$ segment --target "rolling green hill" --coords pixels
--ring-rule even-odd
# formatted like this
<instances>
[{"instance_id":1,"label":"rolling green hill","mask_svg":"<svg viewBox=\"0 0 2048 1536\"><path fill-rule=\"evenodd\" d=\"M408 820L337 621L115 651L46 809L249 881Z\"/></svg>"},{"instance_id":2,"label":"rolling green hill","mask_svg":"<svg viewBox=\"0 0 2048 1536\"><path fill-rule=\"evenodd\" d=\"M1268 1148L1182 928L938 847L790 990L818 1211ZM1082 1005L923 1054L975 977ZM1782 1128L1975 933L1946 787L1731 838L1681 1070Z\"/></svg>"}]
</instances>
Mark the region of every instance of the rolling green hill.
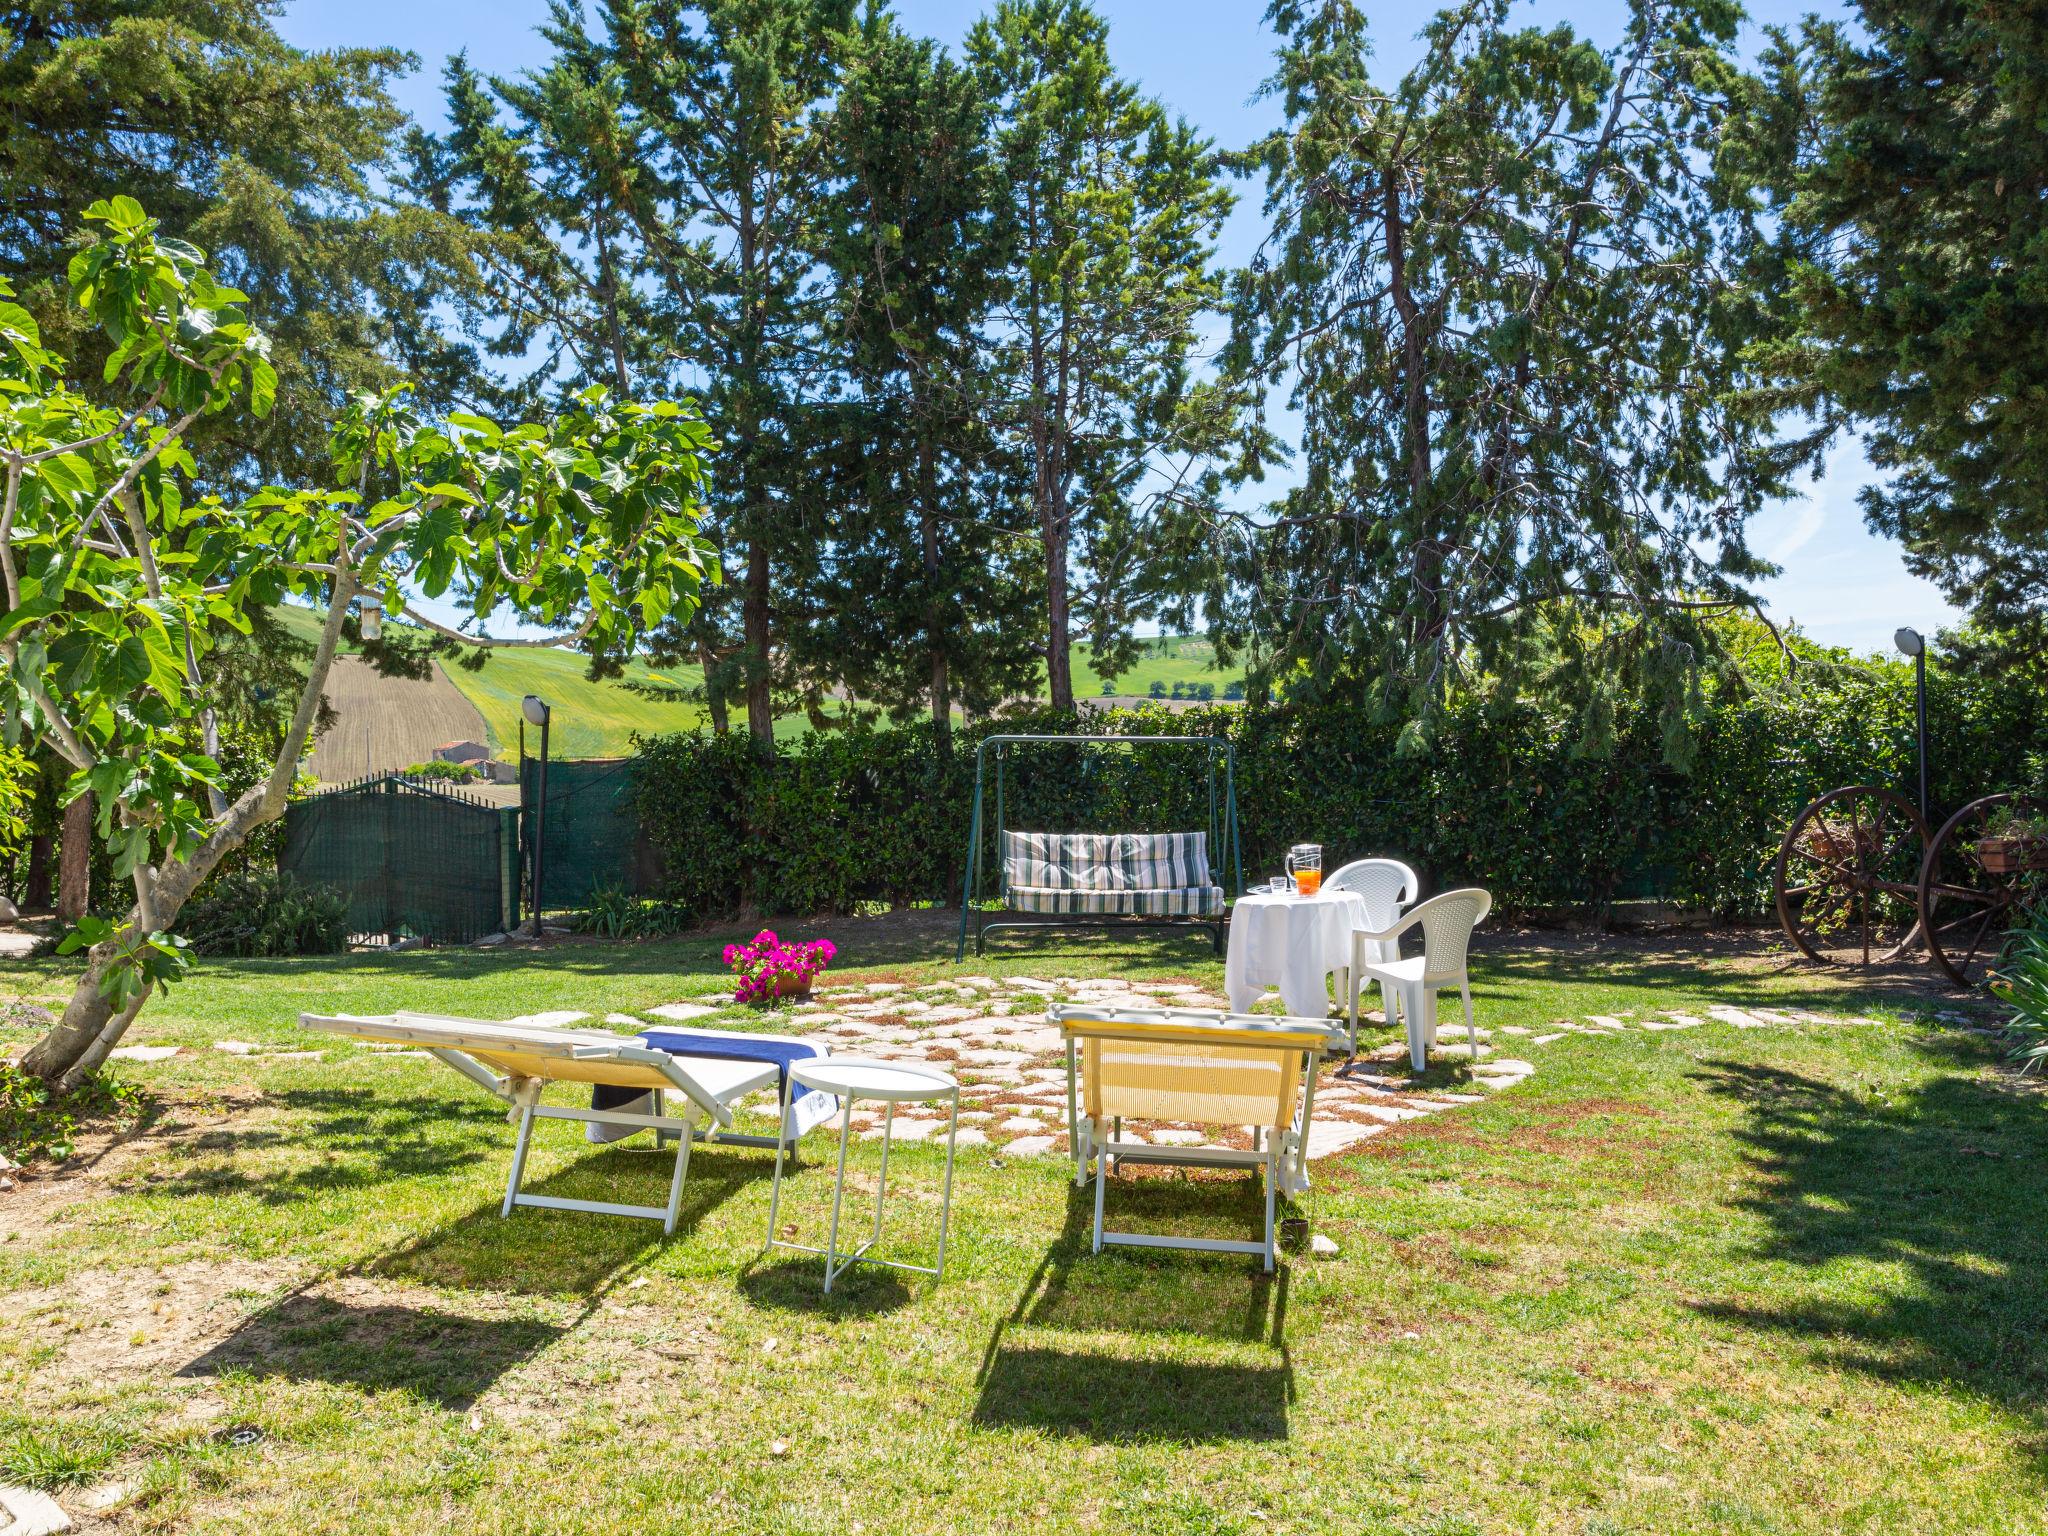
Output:
<instances>
[{"instance_id":1,"label":"rolling green hill","mask_svg":"<svg viewBox=\"0 0 2048 1536\"><path fill-rule=\"evenodd\" d=\"M495 650L477 672L452 664L441 665L444 674L483 714L495 754L508 760L517 755L522 697L533 692L548 702L552 710L551 751L565 757L626 756L634 734L651 735L693 729L705 719L702 706L681 696L685 683L638 663L629 666L621 679L594 681L587 676L587 659L565 650ZM282 610L287 627L309 641L317 635L317 618L302 608L287 607Z\"/></svg>"},{"instance_id":2,"label":"rolling green hill","mask_svg":"<svg viewBox=\"0 0 2048 1536\"><path fill-rule=\"evenodd\" d=\"M551 751L566 757L626 756L635 734L648 736L692 729L706 718L702 706L683 697L684 683L639 664L629 665L623 678L594 681L588 677L586 658L560 650L514 650L493 652L478 672L447 664L443 672L482 712L494 738L491 744L502 758L516 756L523 696L536 693L552 710ZM529 750L538 750L529 729Z\"/></svg>"},{"instance_id":3,"label":"rolling green hill","mask_svg":"<svg viewBox=\"0 0 2048 1536\"><path fill-rule=\"evenodd\" d=\"M1113 684L1116 694L1146 696L1153 681L1162 682L1170 693L1173 684L1213 683L1219 700L1229 683L1243 680L1242 667L1217 668L1213 647L1207 639L1189 636L1164 636L1145 642L1145 653L1132 669L1118 677ZM1099 696L1103 681L1089 663L1086 647L1076 646L1071 653L1076 700Z\"/></svg>"},{"instance_id":4,"label":"rolling green hill","mask_svg":"<svg viewBox=\"0 0 2048 1536\"><path fill-rule=\"evenodd\" d=\"M706 721L703 706L683 696L695 675L661 673L641 663L630 664L623 678L593 681L586 674L586 659L568 651L535 649L493 651L479 671L443 663L441 672L483 715L494 753L509 761L518 751L521 699L530 692L547 700L553 711L551 750L564 757L607 757L629 754L633 737L694 729ZM1141 661L1115 681L1116 694L1145 696L1156 679L1170 691L1173 684L1213 683L1219 700L1228 683L1241 679L1241 668L1217 669L1209 641L1197 637L1169 636L1148 641ZM1073 658L1076 699L1099 698L1103 681L1088 663L1085 647L1076 647ZM317 635L318 618L306 609L288 606L280 611L289 630L309 641ZM778 737L802 735L811 728L802 716L777 720Z\"/></svg>"}]
</instances>

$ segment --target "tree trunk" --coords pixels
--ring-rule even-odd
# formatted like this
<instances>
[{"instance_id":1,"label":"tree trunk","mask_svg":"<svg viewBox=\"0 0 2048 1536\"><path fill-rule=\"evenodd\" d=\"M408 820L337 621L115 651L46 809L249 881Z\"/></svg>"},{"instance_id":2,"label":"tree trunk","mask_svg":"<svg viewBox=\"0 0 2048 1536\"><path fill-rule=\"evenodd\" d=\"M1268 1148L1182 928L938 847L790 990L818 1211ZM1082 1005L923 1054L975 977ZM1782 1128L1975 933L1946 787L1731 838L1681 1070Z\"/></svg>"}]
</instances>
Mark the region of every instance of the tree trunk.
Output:
<instances>
[{"instance_id":1,"label":"tree trunk","mask_svg":"<svg viewBox=\"0 0 2048 1536\"><path fill-rule=\"evenodd\" d=\"M1406 222L1397 181L1390 176L1385 183L1383 206L1384 235L1388 257L1389 289L1402 326L1404 409L1404 439L1409 485L1409 513L1417 528L1411 565L1411 584L1419 601L1411 632L1411 642L1419 651L1441 648L1447 618L1443 576L1446 543L1438 526L1438 509L1432 505L1433 454L1431 438L1425 319L1406 281ZM1430 674L1439 686L1444 676L1441 667L1433 663Z\"/></svg>"},{"instance_id":2,"label":"tree trunk","mask_svg":"<svg viewBox=\"0 0 2048 1536\"><path fill-rule=\"evenodd\" d=\"M705 680L705 695L714 734L722 736L728 733L730 726L727 703L716 676L717 659L708 641L699 641L699 657Z\"/></svg>"},{"instance_id":3,"label":"tree trunk","mask_svg":"<svg viewBox=\"0 0 2048 1536\"><path fill-rule=\"evenodd\" d=\"M66 807L60 836L58 888L56 910L60 919L67 925L75 925L87 911L90 898L90 875L95 815L92 794L88 791Z\"/></svg>"},{"instance_id":4,"label":"tree trunk","mask_svg":"<svg viewBox=\"0 0 2048 1536\"><path fill-rule=\"evenodd\" d=\"M31 837L23 900L24 909L30 911L42 911L50 907L52 894L52 873L51 869L54 840L53 835L45 833Z\"/></svg>"},{"instance_id":5,"label":"tree trunk","mask_svg":"<svg viewBox=\"0 0 2048 1536\"><path fill-rule=\"evenodd\" d=\"M765 755L773 750L773 726L770 642L770 562L765 540L758 536L750 541L743 609L743 624L745 651L745 694L750 735L757 750Z\"/></svg>"},{"instance_id":6,"label":"tree trunk","mask_svg":"<svg viewBox=\"0 0 2048 1536\"><path fill-rule=\"evenodd\" d=\"M1071 669L1070 605L1068 571L1068 530L1063 509L1046 508L1040 521L1047 566L1048 638L1047 667L1052 709L1069 712L1075 709Z\"/></svg>"},{"instance_id":7,"label":"tree trunk","mask_svg":"<svg viewBox=\"0 0 2048 1536\"><path fill-rule=\"evenodd\" d=\"M949 668L945 645L942 595L939 590L941 567L936 480L931 443L924 441L919 443L922 559L926 601L925 614L929 660L931 706L936 742L942 755L950 751L952 735Z\"/></svg>"},{"instance_id":8,"label":"tree trunk","mask_svg":"<svg viewBox=\"0 0 2048 1536\"><path fill-rule=\"evenodd\" d=\"M346 570L336 578L326 618L290 725L267 778L249 789L222 815L214 819L206 836L184 861L168 865L160 874L149 876L151 918L155 927L168 930L193 892L228 853L242 846L255 830L283 815L296 768L311 733L339 641L344 618L358 588ZM147 1000L147 988L117 1013L104 991L102 983L120 956L120 939L133 933L142 920L141 908L132 906L114 937L88 950L87 964L58 1023L34 1043L21 1059L22 1070L54 1083L60 1091L72 1091L105 1060ZM74 844L82 848L88 869L91 845L89 813L85 838L71 836L71 816L82 799L67 811L63 853L67 861Z\"/></svg>"}]
</instances>

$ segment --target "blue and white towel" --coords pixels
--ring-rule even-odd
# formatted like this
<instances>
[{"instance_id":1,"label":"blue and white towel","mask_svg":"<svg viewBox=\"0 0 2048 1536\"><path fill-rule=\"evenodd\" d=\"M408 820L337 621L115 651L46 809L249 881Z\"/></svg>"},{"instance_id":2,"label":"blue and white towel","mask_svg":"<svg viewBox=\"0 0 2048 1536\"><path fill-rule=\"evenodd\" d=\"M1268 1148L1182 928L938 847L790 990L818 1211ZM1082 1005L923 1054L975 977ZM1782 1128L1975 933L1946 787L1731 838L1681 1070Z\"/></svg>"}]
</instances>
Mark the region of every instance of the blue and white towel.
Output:
<instances>
[{"instance_id":1,"label":"blue and white towel","mask_svg":"<svg viewBox=\"0 0 2048 1536\"><path fill-rule=\"evenodd\" d=\"M639 1033L637 1043L677 1055L772 1063L779 1067L776 1088L778 1102L788 1089L788 1071L792 1063L829 1056L829 1047L820 1042L790 1036L710 1029L655 1027ZM791 1140L838 1112L837 1096L810 1089L797 1097L790 1106L782 1137ZM592 1109L660 1113L656 1094L598 1084L593 1091ZM637 1133L634 1127L586 1123L585 1134L590 1142L605 1143Z\"/></svg>"}]
</instances>

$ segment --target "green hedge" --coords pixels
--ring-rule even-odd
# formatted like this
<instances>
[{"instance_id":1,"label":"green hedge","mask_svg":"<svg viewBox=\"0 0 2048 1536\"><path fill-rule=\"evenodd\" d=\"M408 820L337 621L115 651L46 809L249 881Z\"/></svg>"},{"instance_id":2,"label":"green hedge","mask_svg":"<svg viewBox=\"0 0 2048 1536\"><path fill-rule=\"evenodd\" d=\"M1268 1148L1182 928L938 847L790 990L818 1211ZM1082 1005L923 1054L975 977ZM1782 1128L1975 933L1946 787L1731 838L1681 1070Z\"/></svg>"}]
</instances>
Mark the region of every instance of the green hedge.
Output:
<instances>
[{"instance_id":1,"label":"green hedge","mask_svg":"<svg viewBox=\"0 0 2048 1536\"><path fill-rule=\"evenodd\" d=\"M1452 706L1427 756L1396 753L1397 728L1356 709L1216 706L1177 713L1151 706L1062 718L1045 712L1013 715L957 734L953 752L942 759L928 724L810 735L758 759L742 737L673 736L645 742L636 778L640 819L665 862L668 894L696 912L830 913L866 903L956 902L969 818L975 743L991 731L1225 735L1235 744L1246 879L1275 874L1290 843L1321 842L1330 861L1388 853L1415 863L1431 888L1484 883L1508 912L1569 906L1600 915L1617 898L1652 897L1729 916L1759 916L1769 900L1769 866L1788 818L1821 789L1855 781L1910 786L1913 756L1910 672L1884 667L1807 667L1797 687L1766 695L1704 697L1687 723L1682 768L1668 760L1665 722L1648 714L1617 719L1604 750L1587 750L1571 723L1530 703L1473 700ZM1166 747L1134 749L1010 748L1006 822L1040 830L1178 830L1207 826L1207 785L1200 751ZM2035 687L1936 672L1929 689L1936 807L2048 779L2048 699Z\"/></svg>"}]
</instances>

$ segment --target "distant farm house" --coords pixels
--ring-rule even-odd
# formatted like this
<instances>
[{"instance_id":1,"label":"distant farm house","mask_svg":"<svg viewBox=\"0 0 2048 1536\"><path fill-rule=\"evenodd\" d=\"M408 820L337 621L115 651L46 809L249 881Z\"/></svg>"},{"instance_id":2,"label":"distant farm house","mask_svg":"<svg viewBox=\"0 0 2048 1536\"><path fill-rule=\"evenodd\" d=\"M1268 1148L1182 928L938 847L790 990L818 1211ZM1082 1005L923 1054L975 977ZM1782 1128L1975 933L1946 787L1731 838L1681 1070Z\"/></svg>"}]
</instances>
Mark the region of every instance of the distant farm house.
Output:
<instances>
[{"instance_id":1,"label":"distant farm house","mask_svg":"<svg viewBox=\"0 0 2048 1536\"><path fill-rule=\"evenodd\" d=\"M433 758L438 761L466 764L488 763L492 755L486 746L473 740L444 743L433 750Z\"/></svg>"}]
</instances>

